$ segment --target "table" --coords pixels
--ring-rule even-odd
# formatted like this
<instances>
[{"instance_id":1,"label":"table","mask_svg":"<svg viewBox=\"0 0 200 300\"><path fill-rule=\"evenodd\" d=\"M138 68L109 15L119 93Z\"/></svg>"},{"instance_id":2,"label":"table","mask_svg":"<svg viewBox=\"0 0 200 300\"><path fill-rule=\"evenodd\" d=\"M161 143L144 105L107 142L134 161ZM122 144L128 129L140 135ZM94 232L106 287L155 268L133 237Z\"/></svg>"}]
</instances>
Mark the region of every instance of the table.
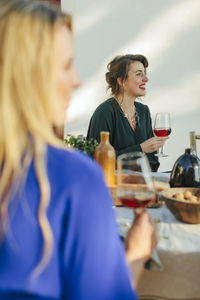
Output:
<instances>
[{"instance_id":1,"label":"table","mask_svg":"<svg viewBox=\"0 0 200 300\"><path fill-rule=\"evenodd\" d=\"M195 300L200 299L200 225L194 225L183 223L175 219L172 213L171 213L164 204L161 208L153 209L148 209L149 214L156 220L158 220L158 229L160 238L157 248L157 252L160 259L163 270L159 271L145 270L139 283L138 288L138 292L140 300ZM128 231L128 226L131 222L133 218L133 214L132 210L124 207L115 207L117 219L120 224L120 231Z\"/></svg>"}]
</instances>

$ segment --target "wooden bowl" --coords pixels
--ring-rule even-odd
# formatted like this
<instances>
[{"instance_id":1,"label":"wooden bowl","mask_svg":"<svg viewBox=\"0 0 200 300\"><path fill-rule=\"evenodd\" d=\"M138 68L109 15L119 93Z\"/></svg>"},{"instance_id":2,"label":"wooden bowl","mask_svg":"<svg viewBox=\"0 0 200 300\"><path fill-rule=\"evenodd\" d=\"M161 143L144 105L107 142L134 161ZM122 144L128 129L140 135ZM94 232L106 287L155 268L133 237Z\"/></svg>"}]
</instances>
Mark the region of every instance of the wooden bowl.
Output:
<instances>
[{"instance_id":1,"label":"wooden bowl","mask_svg":"<svg viewBox=\"0 0 200 300\"><path fill-rule=\"evenodd\" d=\"M172 196L176 194L177 193L182 193L188 191L189 191L194 195L200 197L200 188L190 188L184 187L186 188L171 188L163 191L162 193L162 197L165 201L166 205L168 208L173 214L177 219L183 222L194 224L200 224L200 201L198 202L193 202L189 200L185 200L177 199Z\"/></svg>"}]
</instances>

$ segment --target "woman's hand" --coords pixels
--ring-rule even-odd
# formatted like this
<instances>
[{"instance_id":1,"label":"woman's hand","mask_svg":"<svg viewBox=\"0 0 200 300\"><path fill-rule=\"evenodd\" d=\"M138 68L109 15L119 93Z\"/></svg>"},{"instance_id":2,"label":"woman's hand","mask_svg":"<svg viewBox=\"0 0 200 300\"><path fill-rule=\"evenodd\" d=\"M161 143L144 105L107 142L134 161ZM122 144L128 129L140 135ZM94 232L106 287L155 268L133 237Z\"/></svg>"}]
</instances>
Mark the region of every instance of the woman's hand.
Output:
<instances>
[{"instance_id":1,"label":"woman's hand","mask_svg":"<svg viewBox=\"0 0 200 300\"><path fill-rule=\"evenodd\" d=\"M138 283L143 270L145 262L151 257L153 251L157 244L157 238L154 226L152 224L148 214L145 210L140 214L136 215L136 216L125 241L126 252L126 256L127 260L131 266L131 271L132 269L134 281L132 283L133 287L136 287Z\"/></svg>"},{"instance_id":2,"label":"woman's hand","mask_svg":"<svg viewBox=\"0 0 200 300\"><path fill-rule=\"evenodd\" d=\"M169 137L153 137L140 144L141 147L143 152L146 153L150 153L156 151L163 146L165 142Z\"/></svg>"},{"instance_id":3,"label":"woman's hand","mask_svg":"<svg viewBox=\"0 0 200 300\"><path fill-rule=\"evenodd\" d=\"M136 260L142 260L144 264L151 256L153 251L157 244L157 238L154 226L151 222L150 218L146 210L143 210L140 214L136 214L135 218L131 227L129 231L125 241L126 255L128 262L132 262Z\"/></svg>"}]
</instances>

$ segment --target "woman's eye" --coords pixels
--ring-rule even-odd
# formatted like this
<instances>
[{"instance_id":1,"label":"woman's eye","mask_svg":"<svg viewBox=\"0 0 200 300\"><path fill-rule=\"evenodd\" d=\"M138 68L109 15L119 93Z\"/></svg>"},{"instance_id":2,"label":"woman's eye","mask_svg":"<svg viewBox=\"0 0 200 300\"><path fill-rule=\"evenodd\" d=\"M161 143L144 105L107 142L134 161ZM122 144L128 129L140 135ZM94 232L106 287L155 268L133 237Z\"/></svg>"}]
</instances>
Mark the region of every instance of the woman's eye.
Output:
<instances>
[{"instance_id":1,"label":"woman's eye","mask_svg":"<svg viewBox=\"0 0 200 300\"><path fill-rule=\"evenodd\" d=\"M69 62L64 65L64 69L67 71L68 69L69 71L72 66L72 62L71 61Z\"/></svg>"},{"instance_id":2,"label":"woman's eye","mask_svg":"<svg viewBox=\"0 0 200 300\"><path fill-rule=\"evenodd\" d=\"M73 66L73 59L69 59L68 61L67 59L64 65L64 70L66 71L70 70Z\"/></svg>"},{"instance_id":3,"label":"woman's eye","mask_svg":"<svg viewBox=\"0 0 200 300\"><path fill-rule=\"evenodd\" d=\"M69 70L70 69L70 65L68 64L67 63L64 67L65 70Z\"/></svg>"},{"instance_id":4,"label":"woman's eye","mask_svg":"<svg viewBox=\"0 0 200 300\"><path fill-rule=\"evenodd\" d=\"M136 76L141 77L143 77L147 75L144 73L137 73Z\"/></svg>"}]
</instances>

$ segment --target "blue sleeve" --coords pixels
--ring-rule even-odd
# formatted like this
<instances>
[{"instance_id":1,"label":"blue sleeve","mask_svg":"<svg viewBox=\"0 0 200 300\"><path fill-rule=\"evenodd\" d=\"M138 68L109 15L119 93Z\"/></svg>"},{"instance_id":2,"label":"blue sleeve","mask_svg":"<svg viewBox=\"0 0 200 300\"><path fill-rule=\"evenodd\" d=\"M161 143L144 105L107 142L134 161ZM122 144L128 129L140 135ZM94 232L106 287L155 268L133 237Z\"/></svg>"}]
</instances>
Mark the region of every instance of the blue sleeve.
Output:
<instances>
[{"instance_id":1,"label":"blue sleeve","mask_svg":"<svg viewBox=\"0 0 200 300\"><path fill-rule=\"evenodd\" d=\"M78 180L78 188L74 188L67 205L65 224L65 237L63 245L63 252L64 268L63 272L65 292L64 299L83 300L100 300L137 299L131 286L131 282L130 271L126 262L124 249L117 232L117 227L112 206L112 201L105 186L101 172L96 166L86 171L85 176Z\"/></svg>"}]
</instances>

